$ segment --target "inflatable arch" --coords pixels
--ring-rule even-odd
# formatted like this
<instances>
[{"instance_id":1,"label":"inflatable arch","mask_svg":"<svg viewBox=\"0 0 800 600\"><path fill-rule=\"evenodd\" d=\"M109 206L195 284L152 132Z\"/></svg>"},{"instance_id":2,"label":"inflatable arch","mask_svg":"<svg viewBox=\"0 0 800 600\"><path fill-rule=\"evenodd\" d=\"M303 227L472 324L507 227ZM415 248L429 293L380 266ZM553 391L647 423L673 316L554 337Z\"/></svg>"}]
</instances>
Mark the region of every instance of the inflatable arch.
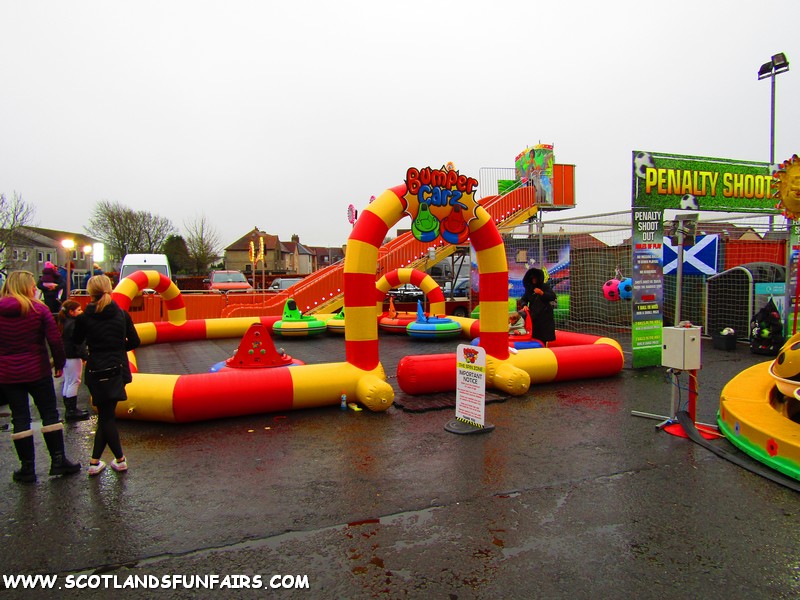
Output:
<instances>
[{"instance_id":1,"label":"inflatable arch","mask_svg":"<svg viewBox=\"0 0 800 600\"><path fill-rule=\"evenodd\" d=\"M348 363L366 371L381 369L378 348L378 327L374 315L375 306L369 301L371 291L375 288L379 249L389 230L406 215L408 207L408 187L404 184L387 190L364 209L355 225L348 242L344 265L344 309L348 317L345 324L346 358ZM467 222L468 237L476 253L481 293L481 313L479 318L482 345L487 352L487 364L496 376L492 378L494 386L514 395L524 394L529 388L531 380L529 373L509 362L508 331L508 275L505 251L502 238L492 217L477 203L474 207L474 217Z\"/></svg>"},{"instance_id":2,"label":"inflatable arch","mask_svg":"<svg viewBox=\"0 0 800 600\"><path fill-rule=\"evenodd\" d=\"M444 314L446 305L444 294L437 282L429 275L422 271L412 268L403 268L392 271L379 279L375 286L377 295L376 300L376 311L379 316L383 311L383 302L388 291L401 285L409 283L420 288L427 298L430 304L429 313L433 315Z\"/></svg>"},{"instance_id":3,"label":"inflatable arch","mask_svg":"<svg viewBox=\"0 0 800 600\"><path fill-rule=\"evenodd\" d=\"M379 249L389 230L405 216L405 205L401 199L406 196L407 188L405 184L385 191L362 211L348 241L344 265L344 305L347 316L345 339L347 363L369 370L379 365L377 323L375 319L375 303L370 301L374 292ZM469 238L476 252L481 292L481 326L482 344L488 355L504 361L509 356L507 319L508 273L503 241L490 215L479 205L475 209L476 217L469 222Z\"/></svg>"}]
</instances>

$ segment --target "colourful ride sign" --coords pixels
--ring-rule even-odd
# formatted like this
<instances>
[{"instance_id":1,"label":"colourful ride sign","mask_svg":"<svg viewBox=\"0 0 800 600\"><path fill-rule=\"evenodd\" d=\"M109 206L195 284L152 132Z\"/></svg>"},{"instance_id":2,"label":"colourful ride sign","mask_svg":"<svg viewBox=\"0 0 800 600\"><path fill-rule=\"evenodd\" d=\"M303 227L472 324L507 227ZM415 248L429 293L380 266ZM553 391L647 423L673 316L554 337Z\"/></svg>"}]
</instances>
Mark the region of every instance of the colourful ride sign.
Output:
<instances>
[{"instance_id":1,"label":"colourful ride sign","mask_svg":"<svg viewBox=\"0 0 800 600\"><path fill-rule=\"evenodd\" d=\"M468 223L476 218L476 209L478 205L474 197L478 184L476 179L462 175L455 169L448 165L438 169L427 167L420 169L412 167L408 169L405 182L407 191L402 200L404 213L410 216L412 220L411 230L415 238L426 243L431 243L440 238L449 244L463 244L469 237Z\"/></svg>"}]
</instances>

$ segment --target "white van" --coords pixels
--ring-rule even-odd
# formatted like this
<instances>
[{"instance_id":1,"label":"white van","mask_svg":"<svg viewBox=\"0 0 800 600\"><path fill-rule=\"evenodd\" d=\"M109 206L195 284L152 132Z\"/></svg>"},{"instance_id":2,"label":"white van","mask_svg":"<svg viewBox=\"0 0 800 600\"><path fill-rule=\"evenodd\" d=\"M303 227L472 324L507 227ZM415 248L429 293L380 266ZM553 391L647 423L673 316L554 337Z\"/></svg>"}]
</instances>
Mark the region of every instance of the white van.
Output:
<instances>
[{"instance_id":1,"label":"white van","mask_svg":"<svg viewBox=\"0 0 800 600\"><path fill-rule=\"evenodd\" d=\"M172 281L171 269L167 258L165 254L129 254L124 257L120 270L120 280L137 271L153 270L165 275Z\"/></svg>"}]
</instances>

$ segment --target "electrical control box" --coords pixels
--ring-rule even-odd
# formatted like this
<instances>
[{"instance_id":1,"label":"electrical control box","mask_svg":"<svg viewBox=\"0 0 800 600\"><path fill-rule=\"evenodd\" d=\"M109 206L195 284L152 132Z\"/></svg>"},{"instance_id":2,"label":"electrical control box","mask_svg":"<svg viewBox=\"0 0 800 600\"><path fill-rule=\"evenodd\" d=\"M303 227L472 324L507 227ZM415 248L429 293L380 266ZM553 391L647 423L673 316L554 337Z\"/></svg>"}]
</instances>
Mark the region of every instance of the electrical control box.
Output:
<instances>
[{"instance_id":1,"label":"electrical control box","mask_svg":"<svg viewBox=\"0 0 800 600\"><path fill-rule=\"evenodd\" d=\"M701 327L690 326L692 327L663 327L662 332L662 365L666 367L684 371L701 369Z\"/></svg>"}]
</instances>

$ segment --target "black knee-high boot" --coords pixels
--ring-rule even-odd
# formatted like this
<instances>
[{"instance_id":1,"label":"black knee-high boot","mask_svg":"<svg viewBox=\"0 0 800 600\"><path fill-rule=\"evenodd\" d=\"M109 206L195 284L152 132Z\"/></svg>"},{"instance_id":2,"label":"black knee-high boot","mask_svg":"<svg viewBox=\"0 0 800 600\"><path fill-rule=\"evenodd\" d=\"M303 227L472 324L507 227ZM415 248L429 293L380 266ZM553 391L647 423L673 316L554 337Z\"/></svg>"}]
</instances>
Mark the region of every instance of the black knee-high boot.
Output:
<instances>
[{"instance_id":1,"label":"black knee-high boot","mask_svg":"<svg viewBox=\"0 0 800 600\"><path fill-rule=\"evenodd\" d=\"M20 482L32 482L36 481L35 463L35 454L34 441L30 430L23 433L22 437L13 437L14 433L12 437L16 451L21 462L21 468L13 472L13 480Z\"/></svg>"},{"instance_id":2,"label":"black knee-high boot","mask_svg":"<svg viewBox=\"0 0 800 600\"><path fill-rule=\"evenodd\" d=\"M65 407L65 421L69 422L86 420L90 417L88 411L77 408L77 396L71 397L64 397L63 400Z\"/></svg>"},{"instance_id":3,"label":"black knee-high boot","mask_svg":"<svg viewBox=\"0 0 800 600\"><path fill-rule=\"evenodd\" d=\"M79 472L81 468L80 463L73 463L66 457L65 452L63 436L63 424L59 422L51 425L43 426L42 431L44 439L51 457L51 467L49 473L51 475L60 475L73 474Z\"/></svg>"}]
</instances>

